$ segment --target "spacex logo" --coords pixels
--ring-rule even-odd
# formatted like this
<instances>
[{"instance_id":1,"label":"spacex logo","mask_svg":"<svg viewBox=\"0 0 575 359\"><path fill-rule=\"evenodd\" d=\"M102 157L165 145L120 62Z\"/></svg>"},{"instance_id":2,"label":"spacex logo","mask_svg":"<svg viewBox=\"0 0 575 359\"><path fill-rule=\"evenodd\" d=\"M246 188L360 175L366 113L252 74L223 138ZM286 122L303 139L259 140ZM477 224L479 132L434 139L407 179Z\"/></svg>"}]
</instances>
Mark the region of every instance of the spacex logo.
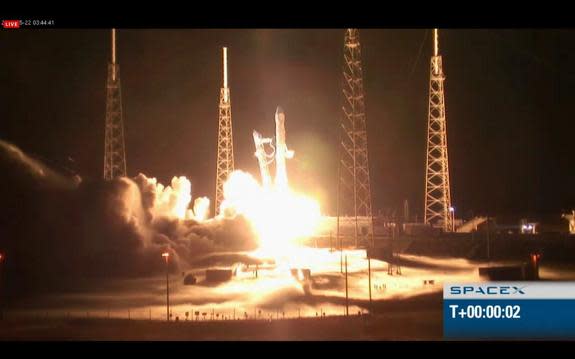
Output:
<instances>
[{"instance_id":1,"label":"spacex logo","mask_svg":"<svg viewBox=\"0 0 575 359\"><path fill-rule=\"evenodd\" d=\"M450 286L450 294L455 295L483 295L487 296L494 295L525 295L524 289L525 287L512 286L508 285L492 285L480 286L471 285L467 286Z\"/></svg>"},{"instance_id":2,"label":"spacex logo","mask_svg":"<svg viewBox=\"0 0 575 359\"><path fill-rule=\"evenodd\" d=\"M490 300L497 299L511 299L515 300L534 299L575 299L575 281L556 282L552 281L547 282L543 281L517 281L513 282L487 282L465 283L444 283L443 299L486 299Z\"/></svg>"},{"instance_id":3,"label":"spacex logo","mask_svg":"<svg viewBox=\"0 0 575 359\"><path fill-rule=\"evenodd\" d=\"M20 21L18 20L3 20L2 23L2 27L8 29L12 29L19 28L20 26Z\"/></svg>"}]
</instances>

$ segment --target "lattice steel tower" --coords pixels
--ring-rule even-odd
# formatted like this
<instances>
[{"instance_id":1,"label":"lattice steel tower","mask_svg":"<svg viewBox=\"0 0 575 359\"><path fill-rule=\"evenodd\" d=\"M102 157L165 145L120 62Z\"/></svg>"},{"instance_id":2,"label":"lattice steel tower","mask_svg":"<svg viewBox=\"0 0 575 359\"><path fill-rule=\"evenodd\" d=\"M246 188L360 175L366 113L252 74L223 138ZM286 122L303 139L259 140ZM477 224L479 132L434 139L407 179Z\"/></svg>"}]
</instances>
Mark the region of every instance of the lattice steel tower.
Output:
<instances>
[{"instance_id":1,"label":"lattice steel tower","mask_svg":"<svg viewBox=\"0 0 575 359\"><path fill-rule=\"evenodd\" d=\"M233 142L231 113L230 90L228 86L227 59L227 48L223 47L223 86L220 91L219 113L218 132L218 139L217 144L218 148L217 159L216 189L215 204L215 213L218 213L220 205L223 200L223 185L229 175L234 169Z\"/></svg>"},{"instance_id":2,"label":"lattice steel tower","mask_svg":"<svg viewBox=\"0 0 575 359\"><path fill-rule=\"evenodd\" d=\"M347 29L345 33L344 52L343 87L343 94L344 100L342 121L341 125L339 173L337 207L337 236L340 236L341 217L351 217L355 226L354 233L355 246L362 244L373 245L373 225L371 195L366 122L361 57L361 48L358 29ZM363 225L360 230L360 221Z\"/></svg>"},{"instance_id":3,"label":"lattice steel tower","mask_svg":"<svg viewBox=\"0 0 575 359\"><path fill-rule=\"evenodd\" d=\"M448 160L448 154L444 92L444 82L445 78L442 68L442 58L439 54L438 30L434 28L434 54L431 58L430 71L429 110L428 115L427 148L424 222L431 224L440 224L444 231L448 232L453 231L453 223L451 202Z\"/></svg>"},{"instance_id":4,"label":"lattice steel tower","mask_svg":"<svg viewBox=\"0 0 575 359\"><path fill-rule=\"evenodd\" d=\"M127 176L126 165L123 121L122 112L120 77L120 71L119 66L116 62L116 34L115 29L112 29L112 48L111 61L108 65L107 84L106 114L105 123L105 142L104 165L104 180L110 180L117 177Z\"/></svg>"}]
</instances>

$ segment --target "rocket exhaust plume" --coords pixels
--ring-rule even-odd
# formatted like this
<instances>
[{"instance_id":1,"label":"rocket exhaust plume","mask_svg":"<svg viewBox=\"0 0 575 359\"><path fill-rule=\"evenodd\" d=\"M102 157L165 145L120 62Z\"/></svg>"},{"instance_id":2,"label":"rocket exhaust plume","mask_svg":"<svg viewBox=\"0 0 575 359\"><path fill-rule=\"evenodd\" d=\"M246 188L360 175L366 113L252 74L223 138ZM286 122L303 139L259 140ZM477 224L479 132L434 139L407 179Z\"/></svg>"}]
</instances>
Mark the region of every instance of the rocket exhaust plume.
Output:
<instances>
[{"instance_id":1,"label":"rocket exhaust plume","mask_svg":"<svg viewBox=\"0 0 575 359\"><path fill-rule=\"evenodd\" d=\"M295 257L295 241L313 234L321 217L318 202L293 192L289 187L285 160L293 157L294 152L288 149L286 144L285 115L282 109L278 107L275 113L275 149L270 138L263 138L259 132L253 131L254 144L256 149L255 155L259 163L262 180L262 187L251 175L237 170L231 175L226 183L224 193L226 210L244 215L254 226L259 238L259 254L264 256L283 257ZM276 175L272 185L269 167L275 156ZM274 151L270 154L265 151L265 145L269 145Z\"/></svg>"}]
</instances>

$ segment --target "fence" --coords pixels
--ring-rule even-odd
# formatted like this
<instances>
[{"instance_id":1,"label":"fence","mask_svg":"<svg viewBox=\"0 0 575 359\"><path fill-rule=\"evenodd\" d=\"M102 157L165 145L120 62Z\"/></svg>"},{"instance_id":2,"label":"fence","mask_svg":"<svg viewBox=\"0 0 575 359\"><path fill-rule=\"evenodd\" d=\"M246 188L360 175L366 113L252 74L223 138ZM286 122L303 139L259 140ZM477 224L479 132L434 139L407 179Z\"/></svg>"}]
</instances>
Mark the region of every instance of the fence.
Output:
<instances>
[{"instance_id":1,"label":"fence","mask_svg":"<svg viewBox=\"0 0 575 359\"><path fill-rule=\"evenodd\" d=\"M0 319L7 320L61 320L84 319L96 319L166 321L166 312L164 307L163 311L157 308L139 308L137 309L126 309L82 310L78 309L74 310L36 310L32 309L22 310L13 310L5 309L0 317ZM271 321L306 318L315 318L319 319L329 317L335 317L345 315L345 313L326 312L322 309L314 312L309 310L303 311L299 309L295 311L253 309L249 311L243 309L233 310L217 311L214 309L208 311L204 310L194 310L193 308L187 311L172 311L170 314L170 321L175 322L215 322L228 321L251 320ZM357 315L364 315L368 313L363 309L354 314Z\"/></svg>"}]
</instances>

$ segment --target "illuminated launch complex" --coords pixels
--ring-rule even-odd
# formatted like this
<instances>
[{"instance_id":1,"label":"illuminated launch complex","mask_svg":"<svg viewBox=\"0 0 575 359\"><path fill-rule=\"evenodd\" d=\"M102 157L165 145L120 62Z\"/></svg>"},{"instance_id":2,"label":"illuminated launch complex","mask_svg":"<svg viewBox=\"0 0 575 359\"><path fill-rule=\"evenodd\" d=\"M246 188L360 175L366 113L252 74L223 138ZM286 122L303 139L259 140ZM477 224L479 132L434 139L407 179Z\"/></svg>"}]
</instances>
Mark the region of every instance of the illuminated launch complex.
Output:
<instances>
[{"instance_id":1,"label":"illuminated launch complex","mask_svg":"<svg viewBox=\"0 0 575 359\"><path fill-rule=\"evenodd\" d=\"M24 151L0 138L0 167L6 179L0 225L0 269L9 274L9 303L16 313L36 312L87 318L118 318L177 321L222 321L222 334L236 330L243 339L255 328L282 337L292 324L274 328L267 320L292 319L301 328L320 333L320 321L335 331L365 333L383 330L393 339L406 330L441 332L444 284L508 280L517 281L574 278L575 210L567 211L552 224L540 213L537 218L517 218L515 226L494 221L515 221L514 212L526 217L548 205L531 196L544 184L537 145L529 147L542 127L532 126L511 147L507 132L500 132L501 147L482 146L491 135L483 130L502 131L501 120L486 128L484 118L496 112L499 119L517 119L506 129L516 131L526 109L517 107L531 92L518 92L512 102L504 96L512 81L490 100L494 105L469 109L465 100L480 98L476 81L457 83L461 96L447 105L477 121L452 138L449 156L444 63L444 53L455 51L457 43L484 33L447 31L441 50L439 29L421 31L361 30L186 30L170 32L168 44L164 32L124 32L113 29L100 32L47 32L40 39L54 38L56 44L99 35L106 51L86 40L83 45L95 53L87 57L85 49L65 47L67 53L46 61L16 61L6 83L23 87L38 75L54 78L48 69L68 58L78 65L73 80L65 70L58 76L76 81L74 86L55 80L56 88L78 89L97 66L101 70L100 105L91 91L77 91L68 101L73 110L60 111L57 107L60 91L37 90L15 95L7 116L29 127L6 126L8 138L30 148ZM48 136L46 143L34 144L40 130L26 132L33 121L45 121L42 113L29 114L18 96L30 96L51 111L49 118L65 128L76 117L91 125L96 115L101 131L95 154L77 145L76 132ZM516 179L493 175L493 169L523 171L532 163L529 187L509 189ZM513 55L499 53L489 65L470 52L458 61L475 66L514 66ZM15 49L34 50L32 34L22 32L11 40ZM482 74L454 63L446 69L455 80L470 72L480 80ZM183 325L161 326L160 331L179 335ZM396 67L404 67L410 77L419 72L419 81L406 81ZM513 150L522 151L533 162L517 162ZM469 143L482 150L456 156ZM186 335L206 334L200 322L197 330L184 330ZM557 192L554 197L566 204L574 199ZM419 61L426 51L430 56L428 79L426 62ZM93 179L88 173L92 159L97 159ZM122 61L124 91L122 99L119 57ZM40 160L35 152L62 158ZM418 53L411 42L418 37L422 41ZM460 200L457 219L452 193ZM525 71L508 71L522 81ZM535 120L547 106L528 114ZM388 34L395 39L371 46ZM338 60L335 68L325 62L325 58ZM417 199L411 216L408 202ZM230 104L234 85L234 118ZM450 175L454 175L457 191L453 191ZM373 65L385 71L369 71ZM557 101L553 91L548 101ZM139 331L126 327L130 335Z\"/></svg>"},{"instance_id":2,"label":"illuminated launch complex","mask_svg":"<svg viewBox=\"0 0 575 359\"><path fill-rule=\"evenodd\" d=\"M366 114L359 29L346 29L344 33L342 91L343 97L341 120L339 126L339 143L337 183L337 211L335 219L335 244L340 247L351 245L356 248L374 247L376 234L373 215ZM445 78L442 67L442 58L439 52L438 30L434 29L433 35L434 52L431 58L429 96L424 224L449 232L455 230L449 178L444 86ZM239 183L241 176L235 175L233 139L230 90L228 80L228 47L222 47L223 83L219 93L215 194L212 208L214 216L222 214L224 209L231 210L231 203L237 202L230 193L245 192ZM127 175L120 84L119 66L116 61L116 31L112 30L112 54L108 69L108 76L105 133L104 178L108 180ZM285 114L281 107L277 107L275 114L275 136L265 137L254 129L253 136L256 157L259 165L261 180L261 190L266 193L282 193L285 201L289 188L286 160L294 157L294 151L288 149L286 143ZM256 215L254 209L246 210L246 205L234 203L233 213L237 213L239 207L251 213L251 220L262 223L262 213ZM268 223L265 236L271 237L277 235L277 230L272 230ZM270 166L275 165L275 179L271 177ZM208 199L202 199L202 208L207 206ZM315 233L307 230L300 233ZM253 199L245 200L253 203ZM178 211L184 213L185 209Z\"/></svg>"},{"instance_id":3,"label":"illuminated launch complex","mask_svg":"<svg viewBox=\"0 0 575 359\"><path fill-rule=\"evenodd\" d=\"M544 77L550 65L564 67L555 74L568 74L565 54L571 50L575 32L474 30L246 29L179 29L152 31L106 29L101 31L47 31L41 33L5 30L2 41L13 56L5 56L6 103L0 128L0 167L3 179L0 212L0 339L47 333L39 340L60 338L125 335L125 339L162 337L166 339L226 339L232 331L240 339L401 339L428 333L439 335L449 312L446 300L456 300L476 312L478 297L443 296L452 286L466 288L492 281L575 281L575 197L569 192L569 157L562 152L572 140L571 80L560 76ZM523 46L539 52L553 55L547 64L519 59ZM448 97L445 71L454 81L458 96ZM450 125L451 154L448 144L447 106L453 109ZM94 67L100 71L100 85L91 90ZM490 61L477 57L477 46L484 46ZM529 84L524 75L545 64ZM500 31L505 43L487 44ZM40 56L28 56L35 50L52 50ZM91 135L94 123L104 134ZM545 151L532 143L540 137ZM540 130L557 131L541 138Z\"/></svg>"}]
</instances>

